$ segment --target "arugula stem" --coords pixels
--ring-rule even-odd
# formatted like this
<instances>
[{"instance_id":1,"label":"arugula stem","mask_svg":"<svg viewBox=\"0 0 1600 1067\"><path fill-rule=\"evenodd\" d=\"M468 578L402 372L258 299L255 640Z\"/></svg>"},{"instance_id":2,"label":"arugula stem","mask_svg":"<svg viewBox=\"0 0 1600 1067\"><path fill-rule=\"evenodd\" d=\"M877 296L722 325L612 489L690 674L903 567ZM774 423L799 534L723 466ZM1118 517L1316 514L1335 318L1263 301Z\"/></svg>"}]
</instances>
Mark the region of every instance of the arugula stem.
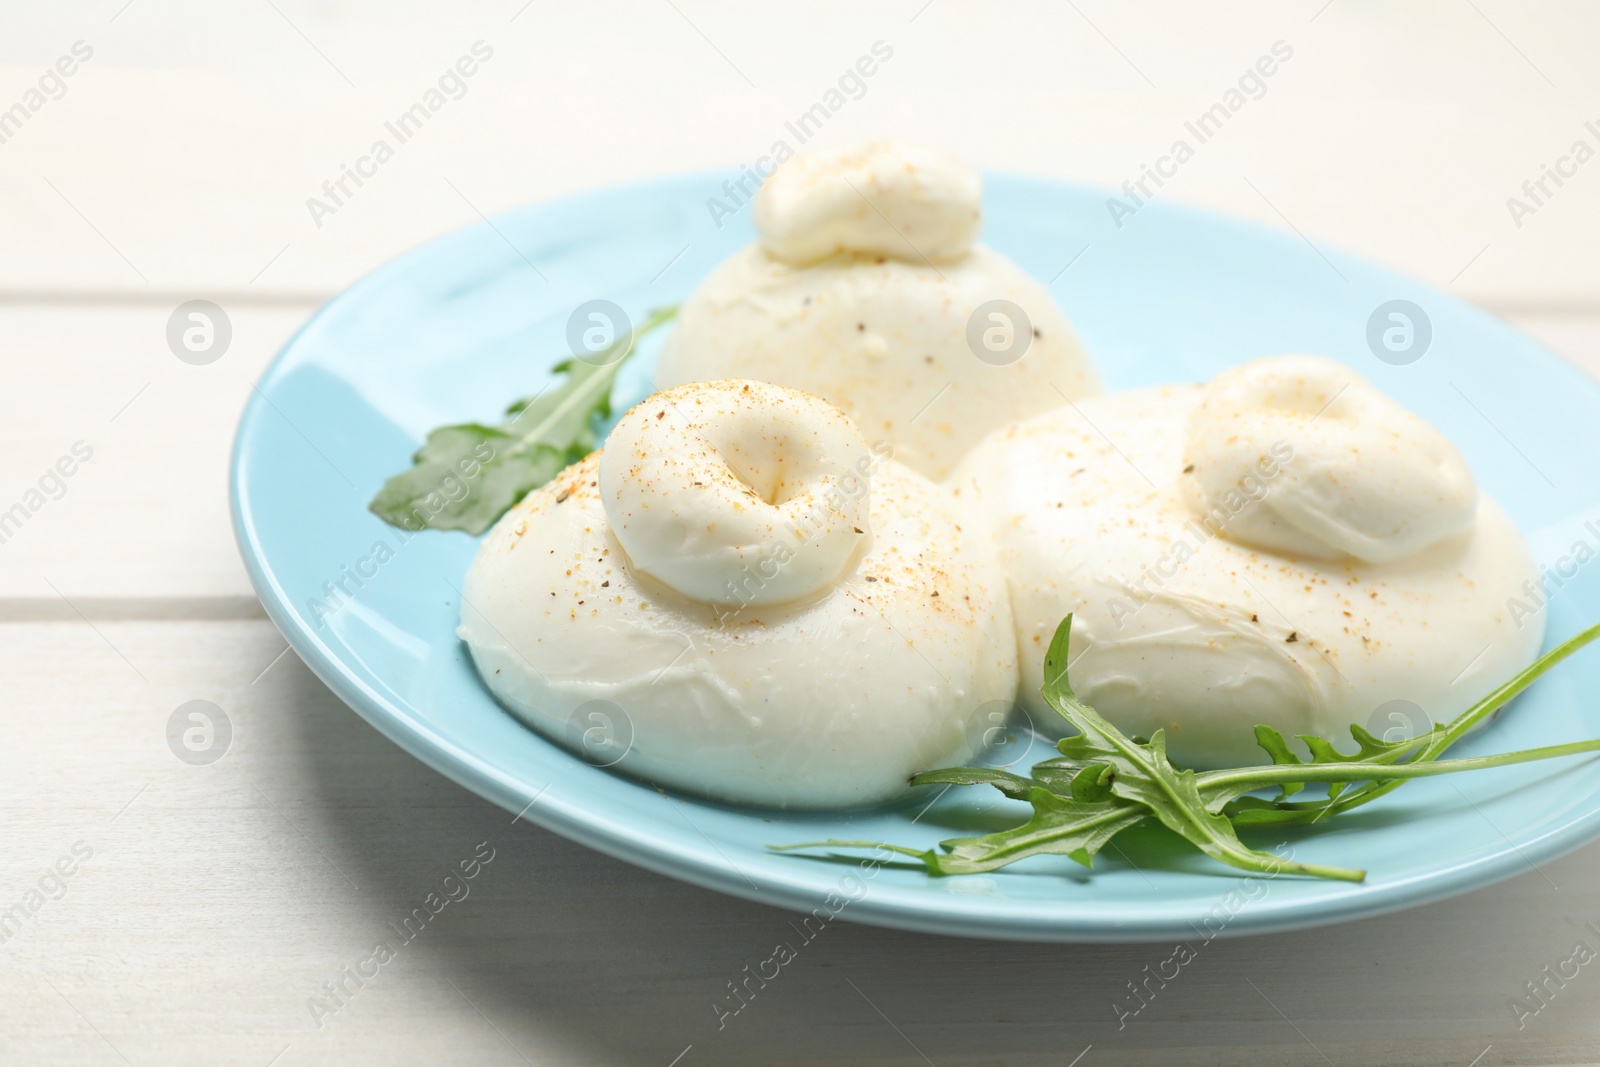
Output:
<instances>
[{"instance_id":1,"label":"arugula stem","mask_svg":"<svg viewBox=\"0 0 1600 1067\"><path fill-rule=\"evenodd\" d=\"M1442 752L1480 721L1517 696L1551 668L1600 636L1600 622L1563 642L1485 697L1448 724L1443 735L1431 744L1419 758L1426 758L1426 751Z\"/></svg>"},{"instance_id":2,"label":"arugula stem","mask_svg":"<svg viewBox=\"0 0 1600 1067\"><path fill-rule=\"evenodd\" d=\"M1020 837L1003 847L993 849L985 857L1000 857L1028 850L1036 846L1058 839L1082 835L1086 830L1120 821L1128 817L1129 809L1122 807L1113 807L1105 812L1080 822L1044 830L1026 837ZM927 851L873 841L862 841L830 839L824 841L766 846L776 852L819 847L884 848L904 855L925 858Z\"/></svg>"},{"instance_id":3,"label":"arugula stem","mask_svg":"<svg viewBox=\"0 0 1600 1067\"><path fill-rule=\"evenodd\" d=\"M1268 874L1295 873L1328 879L1355 882L1365 882L1366 870L1284 861L1280 861L1276 864L1268 862L1256 869Z\"/></svg>"},{"instance_id":4,"label":"arugula stem","mask_svg":"<svg viewBox=\"0 0 1600 1067\"><path fill-rule=\"evenodd\" d=\"M1130 813L1127 808L1113 807L1104 813L1076 823L1040 831L1026 837L1018 837L1005 846L994 849L987 853L985 859L1023 852L1057 839L1083 835L1088 830L1127 819Z\"/></svg>"},{"instance_id":5,"label":"arugula stem","mask_svg":"<svg viewBox=\"0 0 1600 1067\"><path fill-rule=\"evenodd\" d=\"M765 846L771 851L789 851L803 849L824 847L879 848L916 858L922 858L926 851L877 841L828 839L827 840Z\"/></svg>"},{"instance_id":6,"label":"arugula stem","mask_svg":"<svg viewBox=\"0 0 1600 1067\"><path fill-rule=\"evenodd\" d=\"M1488 768L1591 752L1600 751L1600 738L1558 745L1487 756L1441 761L1437 760L1388 765L1369 762L1355 762L1296 765L1273 765L1208 772L1197 775L1197 781L1203 786L1249 785L1254 788L1294 781L1344 782L1400 780Z\"/></svg>"},{"instance_id":7,"label":"arugula stem","mask_svg":"<svg viewBox=\"0 0 1600 1067\"><path fill-rule=\"evenodd\" d=\"M1417 752L1412 761L1397 766L1414 766L1434 761L1474 726L1521 693L1557 664L1600 637L1600 622L1561 643L1462 713ZM1379 782L1369 775L1365 778L1369 783L1334 800L1281 805L1280 810L1284 816L1279 822L1300 821L1316 821L1363 805L1399 787L1409 776L1399 776ZM1309 780L1305 772L1311 765L1304 765L1295 769L1296 781ZM1315 815L1311 820L1294 820L1293 815ZM1364 780L1358 776L1344 780Z\"/></svg>"},{"instance_id":8,"label":"arugula stem","mask_svg":"<svg viewBox=\"0 0 1600 1067\"><path fill-rule=\"evenodd\" d=\"M668 307L652 309L638 327L630 332L627 338L628 350L614 362L607 365L608 373L595 375L563 399L555 409L545 414L539 422L521 436L513 448L518 449L536 443L543 438L549 426L572 414L594 406L601 393L609 394L618 370L637 351L639 343L647 334L676 317L679 306L673 305ZM507 426L512 429L520 419L520 412Z\"/></svg>"}]
</instances>

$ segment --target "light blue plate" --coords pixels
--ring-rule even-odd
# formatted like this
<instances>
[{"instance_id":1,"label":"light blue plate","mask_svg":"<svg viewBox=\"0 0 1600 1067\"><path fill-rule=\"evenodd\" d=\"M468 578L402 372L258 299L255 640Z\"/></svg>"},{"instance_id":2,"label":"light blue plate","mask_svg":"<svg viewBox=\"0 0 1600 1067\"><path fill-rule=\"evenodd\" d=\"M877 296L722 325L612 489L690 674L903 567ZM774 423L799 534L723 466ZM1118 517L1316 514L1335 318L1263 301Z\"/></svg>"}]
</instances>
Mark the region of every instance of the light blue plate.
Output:
<instances>
[{"instance_id":1,"label":"light blue plate","mask_svg":"<svg viewBox=\"0 0 1600 1067\"><path fill-rule=\"evenodd\" d=\"M705 205L730 175L719 172L604 190L525 209L424 245L363 280L315 315L264 375L241 420L231 471L235 528L254 586L274 621L313 670L361 715L423 762L507 809L606 853L703 886L807 912L929 932L1035 940L1108 941L1206 937L1327 923L1419 904L1530 870L1600 834L1600 765L1579 758L1413 782L1379 803L1288 839L1298 858L1370 870L1363 886L1294 879L1248 880L1182 849L1162 831L1134 833L1103 854L1092 874L1063 858L1043 857L994 875L935 880L904 864L864 870L855 863L768 852L764 845L830 837L880 839L920 846L996 825L1015 805L988 788L950 791L918 820L916 808L827 816L743 810L670 794L588 764L516 722L484 691L455 635L457 587L477 544L462 533L425 532L408 540L367 512L366 503L436 424L497 417L508 400L536 391L566 348L565 320L578 303L603 296L634 313L682 299L713 265L753 237L747 209L716 228ZM1532 539L1540 560L1553 564L1581 539L1600 546L1583 521L1599 514L1600 389L1506 324L1443 293L1300 238L1157 202L1114 226L1102 191L999 175L988 180L986 241L1048 281L1113 389L1204 378L1243 360L1283 352L1315 352L1343 359L1446 433ZM1600 649L1571 660L1459 750L1474 755L1600 735ZM1432 342L1420 360L1403 366L1380 361L1367 344L1368 319L1381 303L1413 300L1432 321ZM1600 618L1600 564L1571 578L1552 599L1550 643ZM658 337L623 372L618 407L645 395ZM340 582L356 595L320 624L314 604ZM1256 847L1271 848L1282 836L1251 835Z\"/></svg>"}]
</instances>

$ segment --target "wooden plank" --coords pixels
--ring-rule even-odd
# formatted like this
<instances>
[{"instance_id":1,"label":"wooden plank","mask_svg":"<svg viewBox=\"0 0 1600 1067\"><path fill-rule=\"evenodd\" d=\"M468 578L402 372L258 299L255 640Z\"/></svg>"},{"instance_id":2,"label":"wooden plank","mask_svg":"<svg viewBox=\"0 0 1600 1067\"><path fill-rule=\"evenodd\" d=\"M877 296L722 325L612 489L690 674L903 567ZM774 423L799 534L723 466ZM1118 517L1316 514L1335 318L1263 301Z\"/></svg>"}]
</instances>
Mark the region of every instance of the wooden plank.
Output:
<instances>
[{"instance_id":1,"label":"wooden plank","mask_svg":"<svg viewBox=\"0 0 1600 1067\"><path fill-rule=\"evenodd\" d=\"M304 310L233 308L231 345L219 360L203 367L181 362L165 340L171 305L106 308L0 307L0 441L0 512L20 504L31 513L23 524L6 527L0 549L0 597L58 598L247 596L251 593L232 540L227 491L229 452L237 419L263 366L304 318Z\"/></svg>"},{"instance_id":2,"label":"wooden plank","mask_svg":"<svg viewBox=\"0 0 1600 1067\"><path fill-rule=\"evenodd\" d=\"M94 450L92 459L77 468L60 499L50 499L0 545L0 619L73 618L77 610L147 618L186 617L196 597L233 598L231 605L205 609L226 615L248 612L252 592L233 543L226 494L228 454L235 424L257 374L307 314L295 308L232 308L233 344L220 360L205 367L181 363L167 347L164 330L171 307L134 305L69 309L52 307L0 307L0 351L23 355L0 363L0 511L26 499L29 489L80 440ZM1524 316L1516 321L1562 354L1600 375L1600 313Z\"/></svg>"},{"instance_id":3,"label":"wooden plank","mask_svg":"<svg viewBox=\"0 0 1600 1067\"><path fill-rule=\"evenodd\" d=\"M844 4L783 11L627 2L559 9L506 1L396 19L368 3L335 10L288 0L244 12L142 2L112 23L51 10L8 44L0 101L21 100L45 67L83 38L96 55L0 149L0 292L329 293L422 240L516 205L587 188L755 160L780 139L800 146L784 125L817 103L878 39L895 51L856 99L844 101L817 136L827 141L888 131L961 148L982 166L1120 187L1186 140L1195 152L1154 195L1232 213L1359 252L1482 301L1600 301L1598 164L1560 164L1578 139L1600 148L1590 109L1600 78L1582 44L1600 33L1600 8L1574 0L1526 9L1504 0L1473 5L1249 4L1204 11L1170 0L1131 13L1103 0L1070 8L1039 2L994 8L948 0L862 13ZM402 145L384 126L424 96L479 39L494 55ZM1218 103L1278 40L1294 54L1203 143L1186 126ZM314 220L307 202L384 137L396 154L359 187L349 185L334 214ZM1573 171L1558 187L1544 178L1546 164ZM1537 209L1518 220L1507 205L1514 195ZM952 77L952 70L1002 72L1004 77ZM1536 206L1522 183L1545 180ZM197 34L205 49L175 47Z\"/></svg>"},{"instance_id":4,"label":"wooden plank","mask_svg":"<svg viewBox=\"0 0 1600 1067\"><path fill-rule=\"evenodd\" d=\"M797 940L787 913L652 876L521 822L433 773L380 737L314 679L266 622L0 624L0 691L11 732L0 753L0 807L8 831L0 857L0 909L19 902L78 841L93 852L0 948L0 1057L7 1063L94 1064L261 1064L364 1063L660 1063L712 1063L916 1063L1065 1065L1092 1043L1091 1064L1467 1063L1493 1045L1483 1063L1577 1062L1600 1044L1600 982L1585 968L1519 1031L1506 1001L1586 938L1585 921L1600 921L1600 848L1591 847L1504 884L1400 915L1296 933L1210 942L1121 1029L1113 1004L1171 953L1171 945L1054 947L930 937L844 924L829 928L722 1027L712 1006L779 942ZM495 855L458 899L361 986L346 978L345 1004L326 1016L307 1004L359 962L486 840ZM177 705L199 698L221 706L234 730L224 757L206 767L182 763L167 746L166 723Z\"/></svg>"}]
</instances>

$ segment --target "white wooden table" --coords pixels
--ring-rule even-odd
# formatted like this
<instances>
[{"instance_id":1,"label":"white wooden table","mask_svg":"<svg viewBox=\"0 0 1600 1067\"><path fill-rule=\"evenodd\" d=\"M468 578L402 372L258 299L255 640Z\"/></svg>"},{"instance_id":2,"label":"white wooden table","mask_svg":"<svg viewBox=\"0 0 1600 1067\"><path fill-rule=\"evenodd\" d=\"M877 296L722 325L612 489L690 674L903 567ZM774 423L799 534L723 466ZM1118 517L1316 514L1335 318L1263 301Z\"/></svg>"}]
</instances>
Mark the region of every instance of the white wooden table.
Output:
<instances>
[{"instance_id":1,"label":"white wooden table","mask_svg":"<svg viewBox=\"0 0 1600 1067\"><path fill-rule=\"evenodd\" d=\"M252 380L297 324L330 294L410 245L514 204L585 187L756 158L878 40L894 55L826 124L827 139L888 131L962 148L981 166L1119 185L1156 157L1278 40L1294 55L1159 194L1254 218L1393 264L1506 315L1588 369L1600 371L1600 165L1588 161L1517 220L1506 203L1581 138L1600 148L1599 6L1571 2L1306 0L1219 4L892 2L752 6L703 0L496 1L433 5L297 0L95 0L0 4L0 111L23 104L0 140L0 512L23 502L29 515L0 542L0 1064L812 1064L1535 1064L1600 1062L1600 970L1586 966L1520 1027L1509 1002L1600 925L1600 848L1592 847L1506 883L1410 913L1302 933L1217 942L1122 1029L1111 1003L1169 951L1159 946L1060 947L952 940L839 924L721 1030L711 1005L788 931L785 913L651 876L523 823L427 770L378 735L310 675L260 612L236 555L225 510L226 449ZM305 203L480 40L493 52L421 132L316 226ZM168 315L195 297L223 305L234 327L230 350L208 367L179 362L164 340ZM484 841L494 857L428 927L365 981L351 972ZM194 767L175 758L165 738L171 712L197 698L225 708L234 737L220 762ZM29 495L78 441L92 458Z\"/></svg>"}]
</instances>

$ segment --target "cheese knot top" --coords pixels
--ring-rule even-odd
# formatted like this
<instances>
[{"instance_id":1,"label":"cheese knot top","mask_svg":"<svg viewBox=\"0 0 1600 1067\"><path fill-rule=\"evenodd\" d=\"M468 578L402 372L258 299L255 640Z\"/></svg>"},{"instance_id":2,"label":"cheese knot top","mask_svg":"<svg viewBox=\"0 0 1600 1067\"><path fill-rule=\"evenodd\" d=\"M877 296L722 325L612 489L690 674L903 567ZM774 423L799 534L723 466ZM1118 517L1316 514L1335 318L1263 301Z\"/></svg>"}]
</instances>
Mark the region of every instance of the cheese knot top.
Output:
<instances>
[{"instance_id":1,"label":"cheese knot top","mask_svg":"<svg viewBox=\"0 0 1600 1067\"><path fill-rule=\"evenodd\" d=\"M1184 493L1197 518L1220 511L1231 516L1224 531L1232 541L1303 558L1334 559L1350 557L1369 563L1394 563L1470 530L1478 513L1476 483L1463 458L1442 433L1399 405L1347 367L1327 358L1293 355L1254 361L1223 373L1207 384L1188 418L1183 441ZM1232 514L1230 495L1257 496L1253 489L1264 489L1257 505ZM1258 472L1282 466L1267 488Z\"/></svg>"},{"instance_id":2,"label":"cheese knot top","mask_svg":"<svg viewBox=\"0 0 1600 1067\"><path fill-rule=\"evenodd\" d=\"M794 266L806 266L843 252L886 256L913 263L955 261L969 253L982 226L982 181L976 171L948 152L905 142L883 140L803 155L781 166L762 187L755 200L754 219L762 244L770 254Z\"/></svg>"},{"instance_id":3,"label":"cheese knot top","mask_svg":"<svg viewBox=\"0 0 1600 1067\"><path fill-rule=\"evenodd\" d=\"M710 604L779 604L830 589L850 568L870 542L867 477L874 460L862 435L839 410L810 395L761 382L728 380L686 385L662 391L626 413L611 433L599 465L599 489L609 523L634 568L685 596Z\"/></svg>"}]
</instances>

